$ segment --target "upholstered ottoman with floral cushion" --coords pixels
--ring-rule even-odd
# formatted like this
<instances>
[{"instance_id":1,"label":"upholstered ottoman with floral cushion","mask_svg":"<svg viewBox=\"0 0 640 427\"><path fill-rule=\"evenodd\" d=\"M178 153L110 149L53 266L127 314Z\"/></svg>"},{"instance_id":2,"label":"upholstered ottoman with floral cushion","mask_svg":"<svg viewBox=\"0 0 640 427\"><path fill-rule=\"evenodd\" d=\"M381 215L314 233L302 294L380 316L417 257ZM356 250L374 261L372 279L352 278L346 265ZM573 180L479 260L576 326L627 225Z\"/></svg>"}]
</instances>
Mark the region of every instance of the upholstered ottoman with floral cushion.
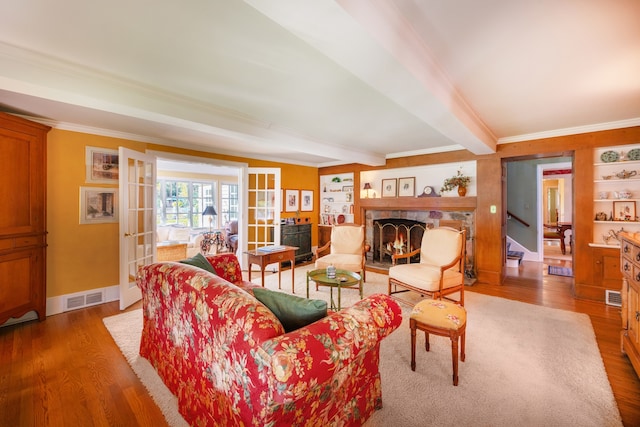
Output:
<instances>
[{"instance_id":1,"label":"upholstered ottoman with floral cushion","mask_svg":"<svg viewBox=\"0 0 640 427\"><path fill-rule=\"evenodd\" d=\"M458 385L458 342L460 339L460 360L465 361L466 312L465 308L455 303L443 300L438 300L426 299L415 305L410 316L411 342L411 369L415 372L416 364L415 359L416 337L416 330L419 329L425 332L425 347L426 351L430 351L429 334L449 337L452 343L453 383L454 387Z\"/></svg>"},{"instance_id":2,"label":"upholstered ottoman with floral cushion","mask_svg":"<svg viewBox=\"0 0 640 427\"><path fill-rule=\"evenodd\" d=\"M402 323L401 308L389 296L380 294L367 297L351 307L329 314L314 322L287 332L277 316L251 293L257 286L243 282L237 259L231 254L207 257L215 272L180 263L158 263L142 267L136 280L143 297L143 326L140 355L148 359L178 401L179 411L190 425L207 426L358 426L363 424L382 403L382 388L379 370L380 342Z\"/></svg>"}]
</instances>

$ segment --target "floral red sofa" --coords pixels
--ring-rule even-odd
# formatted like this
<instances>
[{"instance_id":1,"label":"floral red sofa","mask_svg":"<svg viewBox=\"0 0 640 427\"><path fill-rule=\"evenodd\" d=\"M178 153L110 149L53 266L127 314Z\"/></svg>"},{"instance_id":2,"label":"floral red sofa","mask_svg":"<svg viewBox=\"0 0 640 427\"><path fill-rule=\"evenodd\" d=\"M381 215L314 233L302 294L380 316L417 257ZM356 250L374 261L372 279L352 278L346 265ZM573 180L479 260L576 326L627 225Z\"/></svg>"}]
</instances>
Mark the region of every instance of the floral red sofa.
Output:
<instances>
[{"instance_id":1,"label":"floral red sofa","mask_svg":"<svg viewBox=\"0 0 640 427\"><path fill-rule=\"evenodd\" d=\"M170 390L178 399L179 410L189 424L200 426L359 426L382 406L380 377L378 368L380 341L398 327L402 321L400 306L386 295L374 295L302 328L286 333L278 319L251 294L252 283L243 281L237 258L231 254L207 256L218 276L193 266L170 262L154 264L141 268L136 282L142 291L144 320L140 354L149 360Z\"/></svg>"}]
</instances>

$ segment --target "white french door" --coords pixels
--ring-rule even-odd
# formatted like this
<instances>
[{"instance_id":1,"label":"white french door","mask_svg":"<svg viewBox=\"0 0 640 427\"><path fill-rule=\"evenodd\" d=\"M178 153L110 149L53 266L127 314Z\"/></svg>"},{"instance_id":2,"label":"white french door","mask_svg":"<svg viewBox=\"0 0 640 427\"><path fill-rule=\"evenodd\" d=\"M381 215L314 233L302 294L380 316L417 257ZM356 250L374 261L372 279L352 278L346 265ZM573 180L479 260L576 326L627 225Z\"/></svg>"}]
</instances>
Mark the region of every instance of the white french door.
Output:
<instances>
[{"instance_id":1,"label":"white french door","mask_svg":"<svg viewBox=\"0 0 640 427\"><path fill-rule=\"evenodd\" d=\"M280 180L281 172L280 168L248 168L247 191L246 195L247 205L247 231L246 235L247 249L252 250L265 246L280 244L280 228L281 194Z\"/></svg>"},{"instance_id":2,"label":"white french door","mask_svg":"<svg viewBox=\"0 0 640 427\"><path fill-rule=\"evenodd\" d=\"M154 206L156 186L156 156L146 154L120 147L119 156L120 226L120 309L122 310L141 299L141 293L135 282L137 272L140 267L154 262L156 255L155 235L156 221Z\"/></svg>"}]
</instances>

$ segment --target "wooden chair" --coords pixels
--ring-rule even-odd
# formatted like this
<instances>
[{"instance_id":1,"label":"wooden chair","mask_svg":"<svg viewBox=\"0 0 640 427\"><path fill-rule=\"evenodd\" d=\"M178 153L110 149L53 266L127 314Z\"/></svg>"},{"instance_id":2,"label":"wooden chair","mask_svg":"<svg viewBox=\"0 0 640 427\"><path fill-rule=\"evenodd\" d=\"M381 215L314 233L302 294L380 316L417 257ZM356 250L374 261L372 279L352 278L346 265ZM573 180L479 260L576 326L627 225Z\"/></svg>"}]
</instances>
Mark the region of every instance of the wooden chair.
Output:
<instances>
[{"instance_id":1,"label":"wooden chair","mask_svg":"<svg viewBox=\"0 0 640 427\"><path fill-rule=\"evenodd\" d=\"M543 238L545 240L559 240L562 254L566 254L566 248L567 232L571 232L571 228L560 224L544 224L543 227L544 227ZM570 253L572 253L572 241L573 239L571 233L569 233L569 239Z\"/></svg>"},{"instance_id":2,"label":"wooden chair","mask_svg":"<svg viewBox=\"0 0 640 427\"><path fill-rule=\"evenodd\" d=\"M366 281L365 258L365 250L364 248L365 236L364 226L355 224L341 224L332 226L330 240L316 251L316 256L315 269L324 269L332 264L336 269L348 270L360 274L363 281Z\"/></svg>"},{"instance_id":3,"label":"wooden chair","mask_svg":"<svg viewBox=\"0 0 640 427\"><path fill-rule=\"evenodd\" d=\"M464 277L466 234L466 229L460 231L449 227L439 227L432 229L428 229L424 232L420 248L405 254L393 254L392 259L393 266L389 269L388 294L390 295L402 292L413 291L430 296L434 299L442 299L444 296L459 292L459 304L464 306ZM410 262L419 252L420 262ZM399 259L407 259L407 264L396 264Z\"/></svg>"}]
</instances>

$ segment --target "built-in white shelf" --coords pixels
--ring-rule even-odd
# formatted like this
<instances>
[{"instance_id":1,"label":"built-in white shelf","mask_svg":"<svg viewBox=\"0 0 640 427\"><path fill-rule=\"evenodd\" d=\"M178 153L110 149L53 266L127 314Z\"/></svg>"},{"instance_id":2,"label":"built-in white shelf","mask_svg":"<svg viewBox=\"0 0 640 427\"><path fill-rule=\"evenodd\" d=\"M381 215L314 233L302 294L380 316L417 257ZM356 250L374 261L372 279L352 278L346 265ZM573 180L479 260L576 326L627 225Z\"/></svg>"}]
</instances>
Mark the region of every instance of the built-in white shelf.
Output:
<instances>
[{"instance_id":1,"label":"built-in white shelf","mask_svg":"<svg viewBox=\"0 0 640 427\"><path fill-rule=\"evenodd\" d=\"M593 159L594 175L593 233L591 247L619 248L617 240L611 236L611 229L616 233L621 229L632 232L640 232L640 221L622 221L594 220L598 215L604 213L609 218L614 213L614 205L622 204L621 209L629 210L629 215L637 220L640 215L640 168L640 160L624 160L632 149L631 158L638 158L639 145L625 145L621 146L602 147L595 150ZM607 162L602 162L603 154L612 151L619 155L607 155L610 159L618 158L622 160ZM622 198L616 197L618 192L629 192L630 198ZM635 174L627 178L619 178L617 174L625 175ZM606 193L610 197L604 198L599 196ZM630 206L624 206L626 202Z\"/></svg>"}]
</instances>

